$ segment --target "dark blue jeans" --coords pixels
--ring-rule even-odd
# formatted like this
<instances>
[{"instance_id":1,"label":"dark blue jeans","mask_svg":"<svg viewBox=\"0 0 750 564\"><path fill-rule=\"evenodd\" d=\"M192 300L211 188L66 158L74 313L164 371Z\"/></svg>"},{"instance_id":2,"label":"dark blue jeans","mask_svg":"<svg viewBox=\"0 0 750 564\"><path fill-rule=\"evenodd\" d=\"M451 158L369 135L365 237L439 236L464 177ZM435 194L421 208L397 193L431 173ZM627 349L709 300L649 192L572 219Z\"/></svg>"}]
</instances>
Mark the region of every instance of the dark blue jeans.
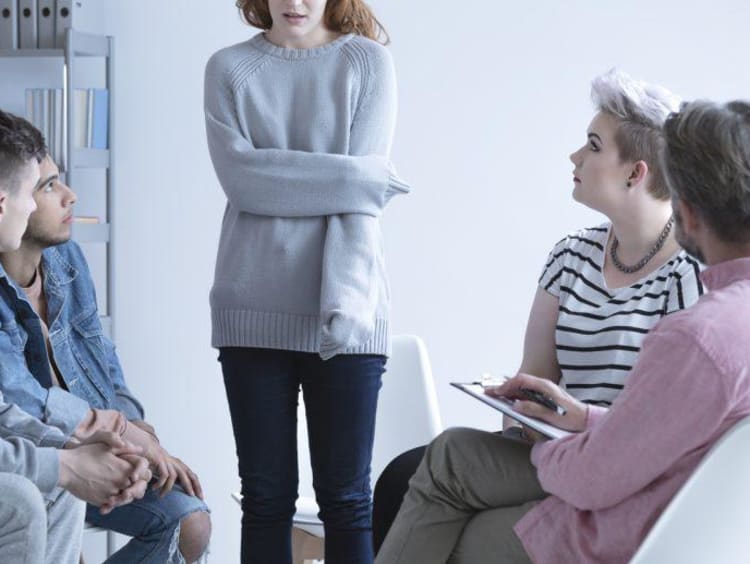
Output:
<instances>
[{"instance_id":1,"label":"dark blue jeans","mask_svg":"<svg viewBox=\"0 0 750 564\"><path fill-rule=\"evenodd\" d=\"M377 355L340 355L323 362L317 354L265 349L227 347L220 349L219 361L221 362L236 442L242 493L242 564L291 564L291 528L298 488L297 455L297 416L298 394L301 387L305 403L314 489L325 530L325 558L327 564L372 564L370 467L374 434L377 399L387 358Z\"/></svg>"}]
</instances>

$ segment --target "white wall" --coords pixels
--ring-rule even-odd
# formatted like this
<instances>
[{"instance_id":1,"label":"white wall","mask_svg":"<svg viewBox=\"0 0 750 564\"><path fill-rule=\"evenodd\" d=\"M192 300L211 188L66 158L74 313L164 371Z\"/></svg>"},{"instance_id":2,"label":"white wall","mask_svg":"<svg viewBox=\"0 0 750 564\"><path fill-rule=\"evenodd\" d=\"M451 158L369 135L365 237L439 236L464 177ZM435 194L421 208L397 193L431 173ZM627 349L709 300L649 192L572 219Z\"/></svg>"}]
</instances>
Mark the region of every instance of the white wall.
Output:
<instances>
[{"instance_id":1,"label":"white wall","mask_svg":"<svg viewBox=\"0 0 750 564\"><path fill-rule=\"evenodd\" d=\"M592 76L615 65L639 77L658 82L688 97L706 96L721 99L749 96L750 74L746 72L750 5L745 1L687 2L683 0L612 2L542 0L524 3L477 0L423 2L379 0L372 3L391 35L400 84L400 117L393 157L403 176L413 183L413 195L394 201L383 220L393 289L394 331L421 334L430 349L445 424L498 428L499 418L448 387L449 380L475 378L482 370L511 374L519 363L523 331L536 280L549 248L568 230L600 221L599 217L571 201L571 168L566 156L582 142L591 113L587 87ZM228 493L238 488L234 447L216 352L209 347L209 312L207 302L224 199L207 156L202 117L202 71L208 56L220 47L243 39L253 33L239 22L232 1L129 0L112 6L110 25L117 38L117 227L117 340L129 383L145 402L149 416L168 447L191 464L203 480L214 513L213 562L238 562L239 512Z\"/></svg>"}]
</instances>

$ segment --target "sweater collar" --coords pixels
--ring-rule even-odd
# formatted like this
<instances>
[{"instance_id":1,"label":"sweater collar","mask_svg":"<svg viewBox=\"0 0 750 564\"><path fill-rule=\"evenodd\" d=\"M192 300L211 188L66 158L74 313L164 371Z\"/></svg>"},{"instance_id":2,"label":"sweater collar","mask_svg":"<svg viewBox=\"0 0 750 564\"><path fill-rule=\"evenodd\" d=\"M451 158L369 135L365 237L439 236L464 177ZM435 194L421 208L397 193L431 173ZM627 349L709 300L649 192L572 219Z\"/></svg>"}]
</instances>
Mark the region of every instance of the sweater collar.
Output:
<instances>
[{"instance_id":1,"label":"sweater collar","mask_svg":"<svg viewBox=\"0 0 750 564\"><path fill-rule=\"evenodd\" d=\"M264 33L259 33L250 40L250 44L259 50L265 53L273 56L290 60L297 60L314 58L319 57L336 50L352 39L353 34L344 34L330 42L317 47L306 49L286 48L276 45L267 39Z\"/></svg>"}]
</instances>

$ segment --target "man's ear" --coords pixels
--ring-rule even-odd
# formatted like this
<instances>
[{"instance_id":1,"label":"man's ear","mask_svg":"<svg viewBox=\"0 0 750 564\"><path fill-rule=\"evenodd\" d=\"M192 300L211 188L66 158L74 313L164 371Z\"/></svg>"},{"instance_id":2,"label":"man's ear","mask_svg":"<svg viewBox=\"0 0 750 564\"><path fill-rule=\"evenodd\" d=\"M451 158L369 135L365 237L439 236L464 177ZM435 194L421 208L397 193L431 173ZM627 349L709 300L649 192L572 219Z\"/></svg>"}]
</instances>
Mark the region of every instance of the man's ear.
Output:
<instances>
[{"instance_id":1,"label":"man's ear","mask_svg":"<svg viewBox=\"0 0 750 564\"><path fill-rule=\"evenodd\" d=\"M647 163L643 160L639 160L634 163L631 169L630 174L627 180L629 186L634 186L642 182L645 178L649 171L649 167Z\"/></svg>"},{"instance_id":2,"label":"man's ear","mask_svg":"<svg viewBox=\"0 0 750 564\"><path fill-rule=\"evenodd\" d=\"M0 222L5 217L6 211L8 195L6 191L0 189Z\"/></svg>"}]
</instances>

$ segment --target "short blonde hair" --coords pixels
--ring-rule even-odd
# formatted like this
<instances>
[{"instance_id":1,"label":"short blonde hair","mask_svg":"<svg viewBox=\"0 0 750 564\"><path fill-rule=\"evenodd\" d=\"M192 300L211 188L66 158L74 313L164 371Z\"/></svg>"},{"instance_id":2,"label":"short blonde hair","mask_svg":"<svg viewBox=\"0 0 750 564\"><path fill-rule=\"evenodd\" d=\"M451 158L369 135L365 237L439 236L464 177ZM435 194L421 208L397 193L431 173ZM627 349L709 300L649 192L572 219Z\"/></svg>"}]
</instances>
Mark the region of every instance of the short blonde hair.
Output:
<instances>
[{"instance_id":1,"label":"short blonde hair","mask_svg":"<svg viewBox=\"0 0 750 564\"><path fill-rule=\"evenodd\" d=\"M666 119L671 113L679 110L680 98L664 88L637 80L617 69L611 70L593 79L591 89L592 101L598 110L611 115L617 119L618 125L615 137L621 159L627 161L635 161L642 160L648 163L651 176L648 190L657 199L668 200L670 195L659 158L659 151L663 135L662 128Z\"/></svg>"}]
</instances>

